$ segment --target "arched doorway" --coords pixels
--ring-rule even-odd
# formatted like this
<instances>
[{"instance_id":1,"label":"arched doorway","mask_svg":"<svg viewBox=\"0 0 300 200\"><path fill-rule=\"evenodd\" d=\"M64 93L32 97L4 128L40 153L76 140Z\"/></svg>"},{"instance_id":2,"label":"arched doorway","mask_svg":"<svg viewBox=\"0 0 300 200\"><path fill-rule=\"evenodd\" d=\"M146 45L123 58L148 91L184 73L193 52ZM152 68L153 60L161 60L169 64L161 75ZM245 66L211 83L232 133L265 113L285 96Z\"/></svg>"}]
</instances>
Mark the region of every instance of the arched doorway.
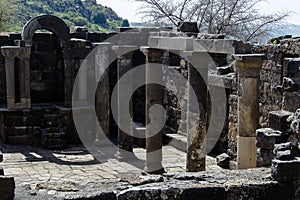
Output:
<instances>
[{"instance_id":1,"label":"arched doorway","mask_svg":"<svg viewBox=\"0 0 300 200\"><path fill-rule=\"evenodd\" d=\"M66 78L70 74L69 49L70 33L69 28L64 21L57 17L50 15L44 15L35 18L26 23L22 31L22 39L24 42L26 47L30 48L30 91L31 103L63 103L68 104L71 95L70 86L69 87L70 82ZM35 33L39 30L44 30L50 32Z\"/></svg>"}]
</instances>

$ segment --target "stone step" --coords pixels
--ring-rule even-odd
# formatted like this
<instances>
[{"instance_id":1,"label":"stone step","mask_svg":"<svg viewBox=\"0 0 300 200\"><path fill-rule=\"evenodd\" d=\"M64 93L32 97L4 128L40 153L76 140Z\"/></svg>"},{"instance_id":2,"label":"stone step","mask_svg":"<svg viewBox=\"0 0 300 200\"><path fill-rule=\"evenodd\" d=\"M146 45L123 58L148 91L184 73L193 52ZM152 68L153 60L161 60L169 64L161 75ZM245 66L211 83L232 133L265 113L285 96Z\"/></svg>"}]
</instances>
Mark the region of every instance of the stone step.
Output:
<instances>
[{"instance_id":1,"label":"stone step","mask_svg":"<svg viewBox=\"0 0 300 200\"><path fill-rule=\"evenodd\" d=\"M34 127L19 126L17 127L5 127L5 129L4 130L7 136L18 136L29 135L33 134L34 130Z\"/></svg>"},{"instance_id":2,"label":"stone step","mask_svg":"<svg viewBox=\"0 0 300 200\"><path fill-rule=\"evenodd\" d=\"M177 149L182 151L185 152L187 151L187 137L185 136L174 133L167 133L169 134L164 134L163 137L163 142L172 146Z\"/></svg>"},{"instance_id":3,"label":"stone step","mask_svg":"<svg viewBox=\"0 0 300 200\"><path fill-rule=\"evenodd\" d=\"M66 145L66 133L62 131L56 132L48 132L47 129L42 129L41 144L42 147L45 148L64 148Z\"/></svg>"},{"instance_id":4,"label":"stone step","mask_svg":"<svg viewBox=\"0 0 300 200\"><path fill-rule=\"evenodd\" d=\"M8 136L7 138L7 142L8 144L17 145L32 145L34 141L33 140L32 136L26 135L22 135L20 136Z\"/></svg>"}]
</instances>

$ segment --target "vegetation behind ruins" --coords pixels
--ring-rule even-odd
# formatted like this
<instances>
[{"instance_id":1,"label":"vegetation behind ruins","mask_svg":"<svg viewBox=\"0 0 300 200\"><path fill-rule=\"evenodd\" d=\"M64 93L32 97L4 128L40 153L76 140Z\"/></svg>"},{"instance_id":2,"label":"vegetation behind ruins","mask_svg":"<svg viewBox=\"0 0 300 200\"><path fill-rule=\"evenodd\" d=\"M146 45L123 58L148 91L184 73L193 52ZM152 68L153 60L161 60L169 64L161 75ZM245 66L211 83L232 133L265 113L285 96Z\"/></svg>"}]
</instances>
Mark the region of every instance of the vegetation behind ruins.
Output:
<instances>
[{"instance_id":1,"label":"vegetation behind ruins","mask_svg":"<svg viewBox=\"0 0 300 200\"><path fill-rule=\"evenodd\" d=\"M111 8L97 4L96 0L87 0L83 1L79 0L0 0L0 11L6 12L1 17L0 31L20 31L25 23L32 18L40 15L49 14L57 16L63 19L68 25L73 26L84 26L88 27L90 31L108 31L113 29L119 26L129 26L128 21L121 18L114 12ZM4 15L6 20L2 20ZM16 16L13 19L12 16Z\"/></svg>"}]
</instances>

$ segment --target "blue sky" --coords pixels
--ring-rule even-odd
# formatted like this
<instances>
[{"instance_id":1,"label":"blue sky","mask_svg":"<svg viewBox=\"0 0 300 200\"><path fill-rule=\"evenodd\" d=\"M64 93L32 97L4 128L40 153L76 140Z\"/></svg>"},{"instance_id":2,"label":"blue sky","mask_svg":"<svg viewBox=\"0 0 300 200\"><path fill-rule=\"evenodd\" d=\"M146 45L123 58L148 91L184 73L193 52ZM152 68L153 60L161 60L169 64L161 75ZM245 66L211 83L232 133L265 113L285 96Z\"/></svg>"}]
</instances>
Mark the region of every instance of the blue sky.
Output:
<instances>
[{"instance_id":1,"label":"blue sky","mask_svg":"<svg viewBox=\"0 0 300 200\"><path fill-rule=\"evenodd\" d=\"M267 1L262 1L259 6L259 8L262 12L267 13L276 13L282 11L292 11L295 13L293 15L286 20L290 23L296 24L300 24L300 1L298 0L265 0ZM141 21L141 16L137 15L140 4L131 0L97 0L99 4L105 5L110 7L120 16L127 19L131 22L137 22Z\"/></svg>"}]
</instances>

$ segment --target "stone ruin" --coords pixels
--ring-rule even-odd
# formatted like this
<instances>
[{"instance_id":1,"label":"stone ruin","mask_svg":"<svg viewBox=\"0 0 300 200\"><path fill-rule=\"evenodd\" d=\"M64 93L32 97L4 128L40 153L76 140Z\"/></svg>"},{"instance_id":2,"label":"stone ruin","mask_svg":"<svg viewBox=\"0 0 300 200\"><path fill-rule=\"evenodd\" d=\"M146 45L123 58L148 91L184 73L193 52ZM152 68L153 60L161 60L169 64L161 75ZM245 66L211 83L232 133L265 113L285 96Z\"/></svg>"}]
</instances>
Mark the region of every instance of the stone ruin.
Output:
<instances>
[{"instance_id":1,"label":"stone ruin","mask_svg":"<svg viewBox=\"0 0 300 200\"><path fill-rule=\"evenodd\" d=\"M191 173L205 170L205 155L209 153L217 156L219 165L225 168L245 169L259 167L272 167L273 178L280 182L292 182L300 179L299 119L300 97L300 40L296 38L281 39L280 44L253 45L239 41L226 39L220 35L207 35L195 33L188 30L174 32L168 28L121 28L115 33L90 33L83 28L70 29L62 20L54 16L47 15L34 18L25 25L21 34L14 33L0 35L1 54L0 59L0 136L1 142L14 145L31 145L46 148L62 148L69 144L82 143L73 120L73 114L76 110L72 104L72 97L81 100L86 100L89 92L88 80L99 81L95 96L95 106L98 120L106 136L118 144L117 158L121 160L127 156L128 152L132 152L134 145L144 146L149 153L158 149L166 142L186 152L187 157L186 170ZM179 99L173 92L162 87L150 84L136 89L130 101L129 111L133 119L127 124L133 137L122 131L118 126L118 122L112 117L111 96L119 78L130 70L142 65L149 66L143 76L145 80L154 78L152 63L162 65L159 80L168 88L172 88L184 98ZM145 126L150 122L148 114L153 103L161 105L166 109L167 119L163 129L153 137L135 138L135 134L151 135L151 130ZM157 151L155 156L146 155L145 173L164 173L161 163L162 151ZM84 78L80 79L79 91L73 94L73 88L77 73L88 55L98 47L94 62L88 67ZM86 137L89 142L98 142L101 146L101 140L104 136L98 134L94 126L90 126L88 113L84 122L87 128ZM10 194L14 187L13 178L7 177L2 173L0 177L0 194ZM189 100L194 90L201 113L200 117L195 117L194 104ZM103 71L103 65L108 65L109 69L105 71L103 77L98 77L99 71ZM173 79L179 75L185 77L185 81ZM223 92L224 98L220 104L218 99ZM4 193L3 184L10 186ZM224 116L217 115L218 112L224 112ZM50 32L36 32L43 29ZM209 129L210 124L218 125ZM115 57L114 62L108 62ZM200 57L201 63L197 63Z\"/></svg>"}]
</instances>

